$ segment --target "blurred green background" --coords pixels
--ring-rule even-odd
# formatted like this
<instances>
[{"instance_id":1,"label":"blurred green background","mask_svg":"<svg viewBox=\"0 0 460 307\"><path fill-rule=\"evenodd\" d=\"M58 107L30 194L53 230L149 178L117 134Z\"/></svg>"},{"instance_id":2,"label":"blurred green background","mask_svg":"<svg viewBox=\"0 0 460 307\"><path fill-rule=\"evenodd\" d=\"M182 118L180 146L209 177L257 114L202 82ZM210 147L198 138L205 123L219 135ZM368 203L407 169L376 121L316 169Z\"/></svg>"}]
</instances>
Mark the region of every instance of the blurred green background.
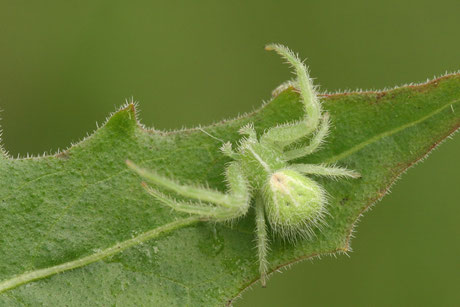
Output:
<instances>
[{"instance_id":1,"label":"blurred green background","mask_svg":"<svg viewBox=\"0 0 460 307\"><path fill-rule=\"evenodd\" d=\"M140 102L142 123L160 129L172 129L210 123L253 110L270 97L270 91L291 75L287 66L281 65L278 57L263 50L265 43L274 42L286 44L308 60L311 71L322 90L335 91L342 89L377 89L415 82L460 69L460 0L416 1L176 1L17 1L1 0L0 5L0 107L2 111L3 144L13 156L55 151L79 140L105 120L106 116L131 97ZM361 220L352 244L354 251L349 258L345 256L304 262L270 279L267 290L256 285L236 302L237 306L458 306L460 299L460 188L460 135L456 135L432 154L427 161L406 173L389 194Z\"/></svg>"}]
</instances>

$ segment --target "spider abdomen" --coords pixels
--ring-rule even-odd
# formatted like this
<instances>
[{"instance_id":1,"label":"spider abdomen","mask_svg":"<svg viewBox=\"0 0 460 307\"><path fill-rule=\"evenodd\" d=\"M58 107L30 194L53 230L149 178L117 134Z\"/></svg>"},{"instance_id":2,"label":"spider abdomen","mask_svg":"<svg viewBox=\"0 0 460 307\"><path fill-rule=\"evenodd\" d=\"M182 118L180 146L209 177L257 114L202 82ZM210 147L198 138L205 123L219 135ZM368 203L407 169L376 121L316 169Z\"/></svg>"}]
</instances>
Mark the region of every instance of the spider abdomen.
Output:
<instances>
[{"instance_id":1,"label":"spider abdomen","mask_svg":"<svg viewBox=\"0 0 460 307\"><path fill-rule=\"evenodd\" d=\"M287 169L283 169L275 172L269 177L264 190L264 194L267 217L274 230L283 236L288 237L294 237L297 235L305 235L309 237L313 236L313 228L320 225L326 210L326 197L325 192L321 186L313 180L295 171Z\"/></svg>"}]
</instances>

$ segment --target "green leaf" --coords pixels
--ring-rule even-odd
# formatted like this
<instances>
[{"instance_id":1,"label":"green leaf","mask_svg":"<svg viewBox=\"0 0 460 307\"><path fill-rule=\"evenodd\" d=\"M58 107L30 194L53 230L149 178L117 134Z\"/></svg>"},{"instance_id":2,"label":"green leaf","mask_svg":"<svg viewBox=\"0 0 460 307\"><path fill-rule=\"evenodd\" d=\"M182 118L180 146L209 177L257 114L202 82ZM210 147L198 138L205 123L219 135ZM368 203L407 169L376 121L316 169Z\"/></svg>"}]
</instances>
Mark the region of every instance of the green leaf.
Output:
<instances>
[{"instance_id":1,"label":"green leaf","mask_svg":"<svg viewBox=\"0 0 460 307\"><path fill-rule=\"evenodd\" d=\"M87 305L154 306L218 306L230 301L259 277L254 238L254 216L252 211L235 225L204 223L172 211L154 200L142 189L139 178L127 169L124 160L129 159L145 167L187 182L207 183L211 186L224 191L223 171L228 160L218 150L221 144L216 138L235 143L239 140L238 128L252 121L259 133L272 126L302 117L302 108L295 90L287 89L258 111L234 120L225 121L202 129L194 129L168 133L146 129L137 123L134 105L129 105L112 115L104 126L82 142L57 155L35 158L13 159L0 152L0 290L0 306L37 305L55 305L78 306ZM271 271L291 263L317 255L349 251L352 228L362 213L383 196L400 174L427 155L431 150L460 126L460 74L452 74L421 85L403 87L381 92L363 92L323 95L324 109L330 112L333 128L324 149L298 162L319 163L336 163L362 173L361 179L339 181L317 178L330 194L328 225L314 240L288 243L276 238L272 239L269 260ZM112 248L109 256L97 262L94 255L108 255L107 248ZM46 278L37 279L41 272L47 272Z\"/></svg>"}]
</instances>

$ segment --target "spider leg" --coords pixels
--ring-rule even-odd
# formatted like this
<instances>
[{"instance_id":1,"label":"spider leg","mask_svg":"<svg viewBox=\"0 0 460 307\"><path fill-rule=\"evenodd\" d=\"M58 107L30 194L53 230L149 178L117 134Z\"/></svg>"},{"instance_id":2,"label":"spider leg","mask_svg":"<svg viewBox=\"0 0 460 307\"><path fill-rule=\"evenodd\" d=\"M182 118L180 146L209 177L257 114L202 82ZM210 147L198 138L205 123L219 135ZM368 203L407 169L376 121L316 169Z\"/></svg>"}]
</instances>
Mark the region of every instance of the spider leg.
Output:
<instances>
[{"instance_id":1,"label":"spider leg","mask_svg":"<svg viewBox=\"0 0 460 307\"><path fill-rule=\"evenodd\" d=\"M237 217L237 214L239 212L232 208L227 208L223 209L206 203L194 202L188 202L180 201L171 197L166 195L158 190L150 187L147 184L143 183L143 187L145 188L148 193L164 204L168 206L177 211L198 215L216 220L225 220Z\"/></svg>"},{"instance_id":2,"label":"spider leg","mask_svg":"<svg viewBox=\"0 0 460 307\"><path fill-rule=\"evenodd\" d=\"M309 121L305 119L291 123L289 123L272 128L262 135L261 140L261 144L272 146L277 148L284 147L297 141L301 138L307 136L313 132L316 127L312 127Z\"/></svg>"},{"instance_id":3,"label":"spider leg","mask_svg":"<svg viewBox=\"0 0 460 307\"><path fill-rule=\"evenodd\" d=\"M306 174L312 174L333 177L345 177L358 178L362 176L358 172L344 168L340 167L332 166L321 165L311 164L293 164L289 166L289 169L295 170L301 173Z\"/></svg>"},{"instance_id":4,"label":"spider leg","mask_svg":"<svg viewBox=\"0 0 460 307\"><path fill-rule=\"evenodd\" d=\"M263 200L260 194L256 199L255 205L256 219L256 227L257 243L259 263L259 269L261 276L261 281L262 287L266 287L267 263L266 259L268 248L268 242L266 224L264 208Z\"/></svg>"},{"instance_id":5,"label":"spider leg","mask_svg":"<svg viewBox=\"0 0 460 307\"><path fill-rule=\"evenodd\" d=\"M274 50L285 59L294 67L297 77L297 84L300 90L300 94L304 107L306 115L304 120L303 120L290 126L275 127L270 130L260 139L267 143L275 143L280 142L285 144L282 145L288 145L312 133L320 125L321 111L321 105L314 89L313 83L308 74L307 68L293 52L284 46L275 44L266 45L266 50ZM284 137L288 133L292 133L289 140Z\"/></svg>"},{"instance_id":6,"label":"spider leg","mask_svg":"<svg viewBox=\"0 0 460 307\"><path fill-rule=\"evenodd\" d=\"M284 157L287 161L296 159L310 154L317 150L321 146L329 131L329 116L326 112L322 117L320 125L316 132L311 139L309 144L305 146L288 150L284 152Z\"/></svg>"},{"instance_id":7,"label":"spider leg","mask_svg":"<svg viewBox=\"0 0 460 307\"><path fill-rule=\"evenodd\" d=\"M249 185L238 163L231 163L226 170L226 177L230 191L229 195L218 191L207 188L180 184L171 179L162 176L139 167L130 161L126 161L128 166L146 180L160 187L184 197L196 200L199 203L188 203L178 201L154 189L148 189L148 192L167 205L179 211L187 212L211 217L215 217L229 214L235 217L243 215L247 212L250 202L250 198Z\"/></svg>"}]
</instances>

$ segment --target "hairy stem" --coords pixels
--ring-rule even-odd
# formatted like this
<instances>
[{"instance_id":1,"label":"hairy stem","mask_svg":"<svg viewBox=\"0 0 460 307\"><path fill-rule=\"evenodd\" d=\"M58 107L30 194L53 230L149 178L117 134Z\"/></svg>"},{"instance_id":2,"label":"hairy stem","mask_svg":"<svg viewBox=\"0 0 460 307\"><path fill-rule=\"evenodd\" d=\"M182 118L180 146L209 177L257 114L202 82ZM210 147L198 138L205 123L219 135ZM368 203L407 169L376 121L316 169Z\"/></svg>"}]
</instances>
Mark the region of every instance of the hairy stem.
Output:
<instances>
[{"instance_id":1,"label":"hairy stem","mask_svg":"<svg viewBox=\"0 0 460 307\"><path fill-rule=\"evenodd\" d=\"M26 283L70 270L85 266L121 252L126 249L141 243L182 227L188 226L204 220L203 217L194 216L187 218L178 220L159 227L143 233L138 236L122 242L118 243L113 246L88 256L72 261L51 267L28 272L16 276L10 279L0 282L0 293L4 292Z\"/></svg>"}]
</instances>

